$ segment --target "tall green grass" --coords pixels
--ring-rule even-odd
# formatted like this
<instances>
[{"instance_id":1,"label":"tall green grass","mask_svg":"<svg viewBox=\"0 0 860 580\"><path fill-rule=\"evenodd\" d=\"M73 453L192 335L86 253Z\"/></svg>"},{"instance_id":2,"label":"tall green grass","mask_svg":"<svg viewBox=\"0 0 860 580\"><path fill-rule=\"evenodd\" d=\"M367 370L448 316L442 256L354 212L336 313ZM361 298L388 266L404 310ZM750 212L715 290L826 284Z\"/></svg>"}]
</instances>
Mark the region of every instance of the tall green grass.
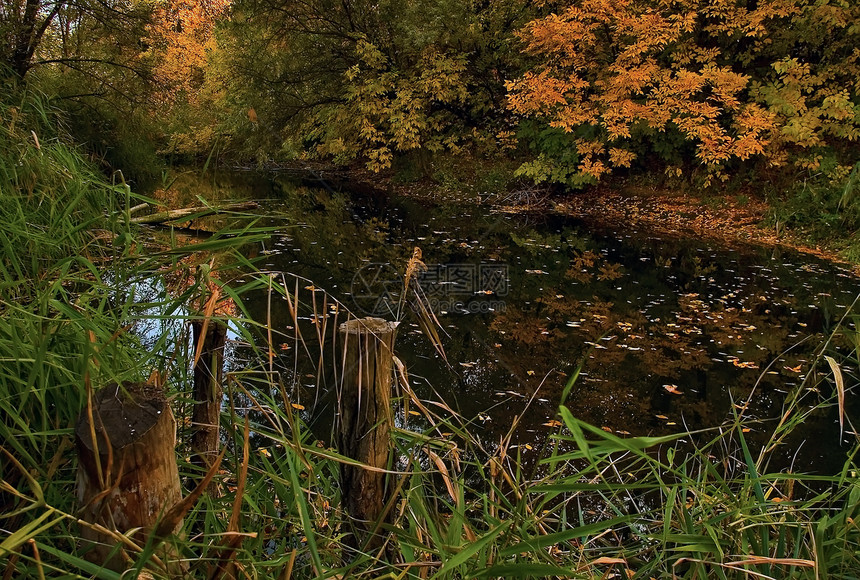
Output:
<instances>
[{"instance_id":1,"label":"tall green grass","mask_svg":"<svg viewBox=\"0 0 860 580\"><path fill-rule=\"evenodd\" d=\"M858 440L846 416L845 465L839 473L818 475L770 470L770 458L810 414L832 411L856 386L846 368L857 369L857 349L841 361L823 345L815 370L788 398L780 418L756 423L743 415L743 403L718 428L663 437L619 437L578 420L568 399L575 375L559 404L558 427L524 457L510 435L498 441L481 440L471 422L440 403L419 400L401 375L396 410L398 418L388 473L392 491L385 515L374 526L383 543L344 541L353 529L340 506L339 466L349 460L313 434L307 422L311 417L294 386L296 376L312 375L321 389L330 360L322 320L329 332L348 315L331 297L324 297L305 281L246 274L250 265L233 252L234 265L222 256L239 242L219 236L189 248L147 249L126 224L125 211L132 202L128 188L111 185L90 170L77 152L50 135L51 113L41 99L32 96L3 104L0 134L4 223L0 224L0 537L0 578L89 578L170 577L171 569L160 564L155 540L136 548L132 571L120 575L87 562L78 541L72 426L90 391L114 381L145 379L153 369L164 371L180 424L188 414L188 372L195 353L185 323L213 283L237 305L238 316L222 318L236 333L221 425L225 456L212 493L204 495L185 517L182 532L168 539L194 578L745 578L852 578L860 568L860 492L856 463ZM295 327L284 330L242 315L242 294L249 291L267 291L272 301L288 301ZM189 262L244 267L246 282L226 284L205 267L193 278ZM181 428L177 453L183 478L197 476L189 460L186 433ZM746 434L749 427L771 430L770 444L753 449ZM290 343L288 363L274 364L278 344ZM845 436L834 422L834 443ZM836 331L860 345L847 328Z\"/></svg>"},{"instance_id":2,"label":"tall green grass","mask_svg":"<svg viewBox=\"0 0 860 580\"><path fill-rule=\"evenodd\" d=\"M151 251L128 226L128 208L139 200L118 176L111 182L97 172L77 148L61 139L60 119L47 98L24 88L0 93L0 531L0 578L54 576L57 568L75 569L88 576L93 568L77 556L74 493L73 425L89 393L113 381L145 379L153 369L167 368L176 349L174 333L155 333L146 340L135 328L145 324L153 307L172 323L189 315L184 306L200 291L201 281L172 296L163 289L144 304L132 289L161 270L180 273L185 266L179 259L190 252ZM215 253L241 242L217 236L205 242L205 248Z\"/></svg>"},{"instance_id":3,"label":"tall green grass","mask_svg":"<svg viewBox=\"0 0 860 580\"><path fill-rule=\"evenodd\" d=\"M800 238L809 243L824 244L840 252L843 258L855 264L860 258L860 240L857 235L860 219L860 162L855 162L851 165L840 165L833 156L826 156L815 171L810 170L789 183L776 180L778 191L769 194L772 207L768 220L778 235L787 233Z\"/></svg>"},{"instance_id":4,"label":"tall green grass","mask_svg":"<svg viewBox=\"0 0 860 580\"><path fill-rule=\"evenodd\" d=\"M571 410L573 401L561 400L558 429L526 460L507 438L491 443L472 435L471 423L443 405L420 401L403 380L397 410L401 425L395 432L389 475L393 491L385 516L375 526L383 544L344 542L352 526L340 507L339 464L352 461L312 435L287 373L274 368L261 336L271 335L272 344L291 339L299 370L320 360L311 345L315 324L306 319L324 317L315 291L265 277L249 282L249 287L271 291L273 300L289 299L298 321L306 317L304 328L284 332L238 320L222 321L247 326L240 340L264 345L246 350L244 363L227 374L222 433L227 452L216 480L218 492L204 496L185 518L183 533L171 540L195 577L302 578L603 578L851 578L860 567L860 491L856 470L857 439L845 446L846 462L840 473L819 475L768 470L770 454L812 413L831 411L839 398L831 367L824 359L789 398L779 420L765 423L743 417L743 405L720 426L711 430L660 437L619 437L577 419ZM54 471L18 477L18 505L31 508L14 538L19 547L1 556L16 574L37 577L40 567L46 575L115 578L115 574L86 565L74 541L74 502L69 499L74 462L70 460ZM154 577L170 577L152 556L155 546L142 546L136 564ZM745 434L750 427L772 430L771 446L753 450ZM187 361L194 353L186 340L174 360ZM192 476L195 468L181 460L186 448L180 443L181 473ZM16 470L11 468L3 474L7 490ZM62 438L65 429L59 427L48 438ZM183 394L179 392L176 403L182 416ZM841 363L856 365L856 358Z\"/></svg>"}]
</instances>

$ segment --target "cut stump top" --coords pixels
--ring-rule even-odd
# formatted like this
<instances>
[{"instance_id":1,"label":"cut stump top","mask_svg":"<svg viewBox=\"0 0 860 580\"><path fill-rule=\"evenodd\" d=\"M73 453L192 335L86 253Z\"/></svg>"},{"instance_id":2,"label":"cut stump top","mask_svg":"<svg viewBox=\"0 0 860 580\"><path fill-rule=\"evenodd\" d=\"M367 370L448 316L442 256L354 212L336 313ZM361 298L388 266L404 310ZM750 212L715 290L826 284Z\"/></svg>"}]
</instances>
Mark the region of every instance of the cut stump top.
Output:
<instances>
[{"instance_id":1,"label":"cut stump top","mask_svg":"<svg viewBox=\"0 0 860 580\"><path fill-rule=\"evenodd\" d=\"M136 442L157 423L167 404L162 391L155 386L145 383L125 383L122 385L112 384L100 390L93 398L93 418L100 454L106 454L107 450L103 445L106 435L115 451ZM76 434L79 441L90 451L95 451L91 435L89 422L86 411L83 411L76 426Z\"/></svg>"},{"instance_id":2,"label":"cut stump top","mask_svg":"<svg viewBox=\"0 0 860 580\"><path fill-rule=\"evenodd\" d=\"M339 332L347 334L359 334L363 333L367 334L384 335L393 332L397 327L399 323L390 321L375 317L366 317L366 318L350 320L339 325Z\"/></svg>"}]
</instances>

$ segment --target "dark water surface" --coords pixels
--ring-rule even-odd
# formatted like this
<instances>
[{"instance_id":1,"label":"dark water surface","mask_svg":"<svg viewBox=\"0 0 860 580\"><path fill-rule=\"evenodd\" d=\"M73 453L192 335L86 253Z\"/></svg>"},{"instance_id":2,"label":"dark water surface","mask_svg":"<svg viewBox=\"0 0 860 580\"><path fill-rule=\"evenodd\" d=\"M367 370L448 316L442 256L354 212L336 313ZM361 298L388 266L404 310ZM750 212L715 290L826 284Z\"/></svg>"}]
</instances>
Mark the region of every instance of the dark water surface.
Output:
<instances>
[{"instance_id":1,"label":"dark water surface","mask_svg":"<svg viewBox=\"0 0 860 580\"><path fill-rule=\"evenodd\" d=\"M253 250L261 269L274 273L273 282L297 292L302 305L299 326L309 348L298 347L286 299L263 292L246 296L244 305L252 317L284 333L275 339L281 375L308 419L323 433L331 422L331 410L326 410L328 373L314 370L320 351L315 331L324 311L330 320L325 342L330 340L335 309L319 288L357 314L402 318L395 351L408 368L412 385L424 398L440 400L459 412L490 445L504 435L532 399L514 438L516 445L535 447L552 431L559 399L570 374L582 363L582 371L566 403L576 416L617 434L647 435L718 426L731 419L733 406L750 401L744 412L751 438L765 439L782 413L786 394L813 386L807 374L829 372L824 362L813 363L814 354L860 293L860 281L848 271L806 255L770 248L727 249L696 239L672 239L637 231L622 223L596 231L577 221L555 215L506 215L471 201L438 205L400 197L298 185L288 179L235 175L202 185L198 180L180 181L171 189L175 206L193 204L192 194L216 201L220 198L262 200L264 223L279 228L264 246ZM840 440L837 412L834 408L809 417L803 431L776 453L784 465L805 471L829 471L842 463L848 445ZM447 335L442 337L450 366L446 365L418 329L414 316L399 304L405 267L416 246L421 248L427 269L420 284ZM847 385L856 384L856 362L843 364ZM848 340L835 340L835 348L850 356ZM218 227L231 218L218 217L204 226ZM856 416L857 405L849 403L849 416Z\"/></svg>"}]
</instances>

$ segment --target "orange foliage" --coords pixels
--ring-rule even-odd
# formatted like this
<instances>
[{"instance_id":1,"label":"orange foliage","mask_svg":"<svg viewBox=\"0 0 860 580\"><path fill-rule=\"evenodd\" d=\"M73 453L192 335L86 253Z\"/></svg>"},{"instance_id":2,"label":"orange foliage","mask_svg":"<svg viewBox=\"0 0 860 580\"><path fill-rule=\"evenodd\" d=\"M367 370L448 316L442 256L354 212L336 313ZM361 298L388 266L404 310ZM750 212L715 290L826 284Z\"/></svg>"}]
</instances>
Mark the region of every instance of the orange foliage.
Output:
<instances>
[{"instance_id":1,"label":"orange foliage","mask_svg":"<svg viewBox=\"0 0 860 580\"><path fill-rule=\"evenodd\" d=\"M218 19L226 16L232 0L165 0L155 12L154 21L149 30L152 52L159 58L155 71L156 79L167 89L163 95L164 102L171 103L181 94L193 104L203 80L205 66L209 55L215 48L214 28Z\"/></svg>"},{"instance_id":2,"label":"orange foliage","mask_svg":"<svg viewBox=\"0 0 860 580\"><path fill-rule=\"evenodd\" d=\"M695 146L696 159L715 173L728 161L761 157L776 165L786 160L788 151L801 151L828 144L832 139L856 140L860 134L860 48L860 4L846 1L766 0L748 4L730 0L583 0L544 18L530 22L519 34L528 53L539 58L540 66L507 84L510 109L518 114L543 120L551 127L583 137L577 141L579 174L596 179L614 167L628 167L635 157L629 145L636 134L651 134L656 141L665 131L676 131ZM789 55L806 50L808 61Z\"/></svg>"}]
</instances>

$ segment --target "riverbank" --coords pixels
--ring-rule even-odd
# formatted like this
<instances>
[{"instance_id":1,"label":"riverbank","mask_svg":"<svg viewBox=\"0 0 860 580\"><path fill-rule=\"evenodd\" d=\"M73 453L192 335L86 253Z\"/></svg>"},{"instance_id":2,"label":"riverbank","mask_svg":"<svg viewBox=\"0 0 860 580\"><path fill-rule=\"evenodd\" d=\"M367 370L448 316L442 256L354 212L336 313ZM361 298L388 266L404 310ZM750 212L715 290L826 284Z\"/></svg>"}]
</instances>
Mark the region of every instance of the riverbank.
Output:
<instances>
[{"instance_id":1,"label":"riverbank","mask_svg":"<svg viewBox=\"0 0 860 580\"><path fill-rule=\"evenodd\" d=\"M846 258L844 250L850 240L835 235L827 240L812 242L810 232L787 226L773 217L777 212L769 202L753 194L719 194L699 195L681 190L672 190L663 185L641 185L619 180L577 191L558 193L539 186L514 191L488 192L467 182L460 182L456 188L427 179L406 183L399 182L393 175L375 174L365 170L332 171L317 167L311 171L313 180L361 188L381 194L398 194L430 201L473 202L492 206L497 211L505 213L540 213L553 212L583 220L599 228L622 226L640 231L675 237L693 237L712 241L728 247L752 244L790 249L848 266L860 276L860 263Z\"/></svg>"},{"instance_id":2,"label":"riverbank","mask_svg":"<svg viewBox=\"0 0 860 580\"><path fill-rule=\"evenodd\" d=\"M730 247L740 244L751 244L788 248L836 263L850 265L856 273L860 273L860 265L846 260L834 244L810 244L804 232L769 224L773 209L767 202L750 197L700 198L681 193L672 193L665 190L627 187L619 190L600 188L569 194L552 203L552 210L567 215L593 222L597 225L622 224L634 229L650 231L664 235L712 240Z\"/></svg>"}]
</instances>

